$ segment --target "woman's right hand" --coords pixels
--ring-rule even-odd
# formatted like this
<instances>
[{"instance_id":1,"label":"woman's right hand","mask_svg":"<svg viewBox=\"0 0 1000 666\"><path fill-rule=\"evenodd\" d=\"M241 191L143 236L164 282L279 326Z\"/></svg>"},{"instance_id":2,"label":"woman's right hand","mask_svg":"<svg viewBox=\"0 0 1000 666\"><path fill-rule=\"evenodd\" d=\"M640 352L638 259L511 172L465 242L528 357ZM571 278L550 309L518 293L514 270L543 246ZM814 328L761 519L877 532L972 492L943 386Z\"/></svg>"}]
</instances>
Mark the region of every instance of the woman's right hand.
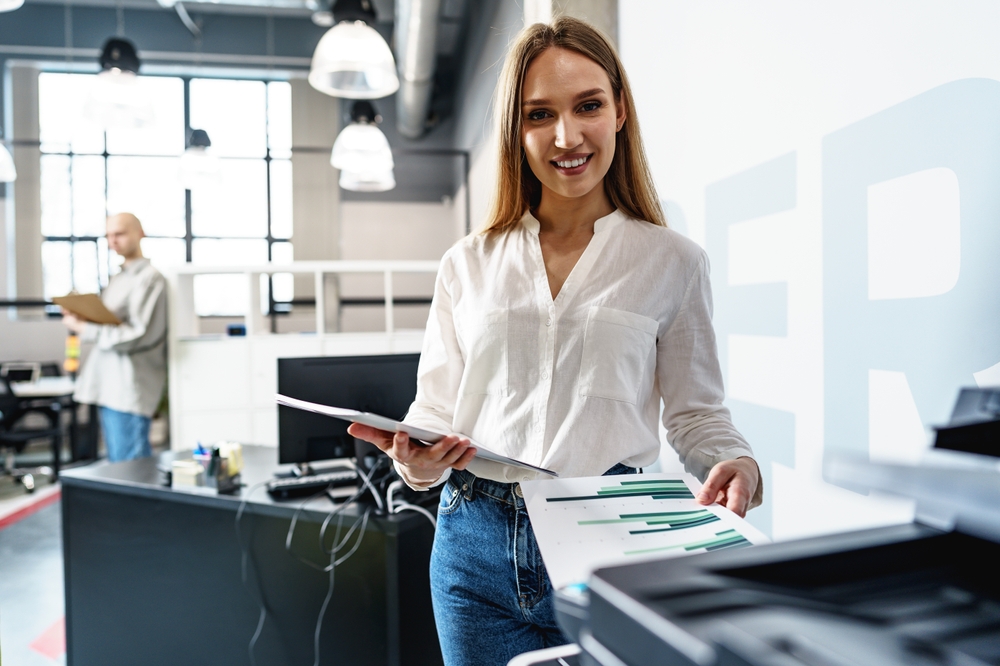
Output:
<instances>
[{"instance_id":1,"label":"woman's right hand","mask_svg":"<svg viewBox=\"0 0 1000 666\"><path fill-rule=\"evenodd\" d=\"M348 428L348 433L355 437L372 443L404 468L410 481L419 484L430 484L440 479L448 468L465 469L474 456L476 452L469 439L455 435L449 435L429 446L411 442L407 434L400 432L395 433L356 423L352 423Z\"/></svg>"}]
</instances>

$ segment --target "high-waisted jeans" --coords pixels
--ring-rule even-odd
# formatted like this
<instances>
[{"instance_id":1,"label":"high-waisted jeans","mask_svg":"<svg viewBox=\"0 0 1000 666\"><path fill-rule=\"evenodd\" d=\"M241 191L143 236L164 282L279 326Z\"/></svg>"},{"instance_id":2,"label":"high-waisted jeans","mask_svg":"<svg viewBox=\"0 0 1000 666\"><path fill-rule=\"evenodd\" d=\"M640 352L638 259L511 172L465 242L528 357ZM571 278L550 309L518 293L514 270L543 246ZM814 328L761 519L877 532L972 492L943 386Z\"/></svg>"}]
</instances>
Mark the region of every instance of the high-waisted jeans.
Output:
<instances>
[{"instance_id":1,"label":"high-waisted jeans","mask_svg":"<svg viewBox=\"0 0 1000 666\"><path fill-rule=\"evenodd\" d=\"M553 591L517 484L501 483L479 478L468 472L454 470L442 491L438 512L438 523L431 559L431 583L434 614L445 666L503 666L517 654L567 643L556 624L553 605ZM633 474L635 469L619 464L606 474Z\"/></svg>"}]
</instances>

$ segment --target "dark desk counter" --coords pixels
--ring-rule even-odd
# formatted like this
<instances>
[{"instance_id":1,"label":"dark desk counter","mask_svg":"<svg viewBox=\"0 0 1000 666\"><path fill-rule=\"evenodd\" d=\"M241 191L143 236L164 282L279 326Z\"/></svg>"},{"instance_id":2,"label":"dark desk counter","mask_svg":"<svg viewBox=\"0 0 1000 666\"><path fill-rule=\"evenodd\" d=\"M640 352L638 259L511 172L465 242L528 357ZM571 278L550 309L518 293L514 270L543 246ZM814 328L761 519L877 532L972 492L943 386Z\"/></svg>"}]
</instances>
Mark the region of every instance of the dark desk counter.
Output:
<instances>
[{"instance_id":1,"label":"dark desk counter","mask_svg":"<svg viewBox=\"0 0 1000 666\"><path fill-rule=\"evenodd\" d=\"M314 662L313 632L332 579L334 590L320 629L320 664L432 665L441 663L430 604L428 570L433 531L426 518L412 512L381 517L371 514L357 551L330 574L321 570L331 559L319 546L320 525L335 506L324 497L313 501L300 511L290 552L284 547L290 520L303 501L275 502L259 484L271 478L277 465L275 448L245 445L244 489L232 496L163 487L156 459L99 464L62 473L63 543L65 563L67 662L70 666L94 664L251 664L307 666ZM352 504L344 508L341 535L362 516L367 507ZM250 658L250 647L264 604L266 617ZM327 532L326 547L330 547L338 521L334 518ZM242 544L237 539L236 516L242 504L244 509L239 528ZM352 548L357 531L341 554Z\"/></svg>"}]
</instances>

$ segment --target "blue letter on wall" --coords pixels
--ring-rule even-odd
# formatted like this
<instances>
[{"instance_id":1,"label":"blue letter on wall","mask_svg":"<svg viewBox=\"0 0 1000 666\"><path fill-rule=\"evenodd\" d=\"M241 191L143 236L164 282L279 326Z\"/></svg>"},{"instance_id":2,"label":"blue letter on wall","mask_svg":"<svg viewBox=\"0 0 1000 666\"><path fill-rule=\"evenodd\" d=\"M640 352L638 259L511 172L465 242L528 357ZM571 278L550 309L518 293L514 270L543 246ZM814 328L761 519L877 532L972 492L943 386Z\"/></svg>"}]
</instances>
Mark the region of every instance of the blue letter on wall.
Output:
<instances>
[{"instance_id":1,"label":"blue letter on wall","mask_svg":"<svg viewBox=\"0 0 1000 666\"><path fill-rule=\"evenodd\" d=\"M787 336L787 288L786 283L736 286L728 284L729 228L733 224L796 208L796 155L791 153L710 185L706 189L706 249L712 261L712 287L715 306L714 324L719 342L719 356L724 377L728 379L728 335L733 334L779 336ZM734 424L752 445L764 481L765 499L772 490L771 462L777 462L790 467L794 465L795 422L793 413L729 398L726 403L732 413ZM765 533L771 534L772 516L770 509L766 507L748 514L748 519Z\"/></svg>"},{"instance_id":2,"label":"blue letter on wall","mask_svg":"<svg viewBox=\"0 0 1000 666\"><path fill-rule=\"evenodd\" d=\"M1000 362L1000 83L987 79L966 79L945 84L826 136L823 142L823 171L825 448L868 453L868 375L870 368L904 372L924 424L945 421L960 386L974 384L972 374ZM961 216L961 259L958 283L947 293L928 297L870 301L868 297L868 186L930 168L950 168L958 178Z\"/></svg>"}]
</instances>

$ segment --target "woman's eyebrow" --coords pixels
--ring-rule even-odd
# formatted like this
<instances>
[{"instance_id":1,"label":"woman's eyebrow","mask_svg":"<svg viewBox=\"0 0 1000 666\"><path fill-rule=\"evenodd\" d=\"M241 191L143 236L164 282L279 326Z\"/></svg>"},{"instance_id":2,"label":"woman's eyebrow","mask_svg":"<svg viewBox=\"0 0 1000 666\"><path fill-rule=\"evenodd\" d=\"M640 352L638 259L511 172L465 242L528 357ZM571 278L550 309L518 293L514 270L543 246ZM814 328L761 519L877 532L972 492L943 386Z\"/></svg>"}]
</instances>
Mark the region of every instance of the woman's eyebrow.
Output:
<instances>
[{"instance_id":1,"label":"woman's eyebrow","mask_svg":"<svg viewBox=\"0 0 1000 666\"><path fill-rule=\"evenodd\" d=\"M585 98L603 94L608 94L601 88L593 88L579 93L574 96L575 101ZM522 106L543 106L551 104L551 101L547 99L535 98L522 101Z\"/></svg>"}]
</instances>

